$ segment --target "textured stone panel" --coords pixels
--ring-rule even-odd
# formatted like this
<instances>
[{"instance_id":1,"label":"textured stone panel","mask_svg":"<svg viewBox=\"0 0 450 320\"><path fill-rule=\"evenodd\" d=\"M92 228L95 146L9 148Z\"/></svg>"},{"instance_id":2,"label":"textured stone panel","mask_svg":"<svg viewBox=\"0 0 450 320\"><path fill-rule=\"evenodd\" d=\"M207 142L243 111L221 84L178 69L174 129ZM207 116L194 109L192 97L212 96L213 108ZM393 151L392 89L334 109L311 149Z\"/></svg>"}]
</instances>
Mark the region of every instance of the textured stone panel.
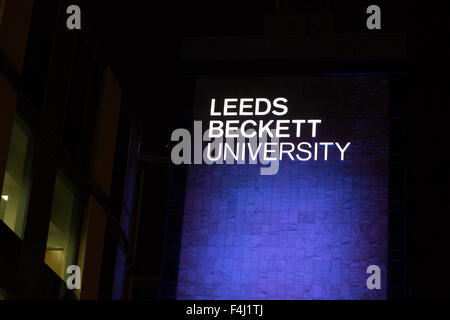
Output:
<instances>
[{"instance_id":1,"label":"textured stone panel","mask_svg":"<svg viewBox=\"0 0 450 320\"><path fill-rule=\"evenodd\" d=\"M330 153L329 161L312 161L304 162L283 160L276 176L260 176L259 165L192 165L188 171L187 187L177 294L177 299L386 299L386 278L388 202L388 130L389 78L377 77L348 76L344 77L323 77L244 79L211 79L199 81L196 101L197 115L204 115L211 98L236 97L287 97L289 110L286 119L322 119L323 123L318 128L317 141L352 141L344 162L340 161L337 153ZM382 272L381 290L368 290L366 286L366 267L373 264L379 265Z\"/></svg>"}]
</instances>

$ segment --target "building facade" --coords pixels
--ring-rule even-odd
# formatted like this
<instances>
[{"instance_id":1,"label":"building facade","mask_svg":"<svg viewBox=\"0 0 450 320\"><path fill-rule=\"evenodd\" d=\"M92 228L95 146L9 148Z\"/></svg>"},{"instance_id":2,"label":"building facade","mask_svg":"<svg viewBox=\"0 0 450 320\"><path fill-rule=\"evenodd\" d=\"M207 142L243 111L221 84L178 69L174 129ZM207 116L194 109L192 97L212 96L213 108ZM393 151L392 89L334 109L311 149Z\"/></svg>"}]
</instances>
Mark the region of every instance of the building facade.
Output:
<instances>
[{"instance_id":1,"label":"building facade","mask_svg":"<svg viewBox=\"0 0 450 320\"><path fill-rule=\"evenodd\" d=\"M82 30L67 30L66 25L68 1L46 0L1 0L0 5L0 143L0 299L122 299L126 279L127 256L131 249L129 238L133 235L134 192L141 131L140 124L121 87L118 79L110 67L85 17ZM72 265L80 266L81 273L81 290L68 290L65 282L70 275L66 269Z\"/></svg>"},{"instance_id":2,"label":"building facade","mask_svg":"<svg viewBox=\"0 0 450 320\"><path fill-rule=\"evenodd\" d=\"M365 101L387 107L378 127L388 127L383 137L383 167L383 189L372 183L381 176L377 173L364 172L371 157L361 158L344 169L330 165L310 167L287 163L277 176L260 178L250 167L192 165L172 170L178 183L170 184L165 225L166 230L160 281L160 297L166 299L387 299L406 297L406 260L405 233L402 227L405 223L404 174L406 169L405 154L400 144L404 127L406 34L395 30L368 33L363 23L359 29L346 28L345 21L337 21L338 16L330 1L303 1L298 8L289 1L275 2L293 6L283 9L278 8L266 13L263 33L220 36L191 36L184 39L182 54L186 79L191 80L192 94L195 98L191 119L182 128L191 128L192 122L208 119L209 99L266 97L271 98L288 95L292 101L291 113L300 105L299 115L310 114L322 120L337 112L342 114L355 107L348 119L360 124L365 123L355 115L369 106ZM369 294L365 283L367 259L382 267L383 282L378 297L373 291ZM376 225L354 216L360 213L382 223L368 236L367 225ZM356 135L364 131L353 124L354 146L358 145ZM367 177L370 190L367 194L362 182ZM376 144L371 144L372 150L377 150Z\"/></svg>"}]
</instances>

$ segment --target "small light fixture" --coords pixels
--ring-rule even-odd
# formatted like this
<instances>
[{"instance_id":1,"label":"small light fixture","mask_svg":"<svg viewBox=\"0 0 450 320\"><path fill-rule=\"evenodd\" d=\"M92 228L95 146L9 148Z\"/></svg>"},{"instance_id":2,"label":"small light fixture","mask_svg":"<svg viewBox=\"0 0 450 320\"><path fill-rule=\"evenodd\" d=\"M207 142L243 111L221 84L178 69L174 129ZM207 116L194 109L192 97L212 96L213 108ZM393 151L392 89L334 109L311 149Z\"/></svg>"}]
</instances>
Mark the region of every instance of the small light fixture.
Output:
<instances>
[{"instance_id":1,"label":"small light fixture","mask_svg":"<svg viewBox=\"0 0 450 320\"><path fill-rule=\"evenodd\" d=\"M9 198L8 195L2 195L1 198L6 201L8 201Z\"/></svg>"}]
</instances>

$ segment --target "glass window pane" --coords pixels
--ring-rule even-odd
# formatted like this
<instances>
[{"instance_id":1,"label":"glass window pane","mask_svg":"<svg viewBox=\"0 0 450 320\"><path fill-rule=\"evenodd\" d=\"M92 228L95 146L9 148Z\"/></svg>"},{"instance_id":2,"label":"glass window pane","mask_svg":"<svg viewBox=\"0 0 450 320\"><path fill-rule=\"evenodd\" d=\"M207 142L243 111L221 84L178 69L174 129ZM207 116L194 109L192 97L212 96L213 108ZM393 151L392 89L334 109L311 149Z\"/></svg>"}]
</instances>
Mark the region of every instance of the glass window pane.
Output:
<instances>
[{"instance_id":1,"label":"glass window pane","mask_svg":"<svg viewBox=\"0 0 450 320\"><path fill-rule=\"evenodd\" d=\"M2 23L4 11L5 5L5 0L0 0L0 28L2 27Z\"/></svg>"},{"instance_id":2,"label":"glass window pane","mask_svg":"<svg viewBox=\"0 0 450 320\"><path fill-rule=\"evenodd\" d=\"M0 288L0 300L6 300L6 295L5 291Z\"/></svg>"},{"instance_id":3,"label":"glass window pane","mask_svg":"<svg viewBox=\"0 0 450 320\"><path fill-rule=\"evenodd\" d=\"M20 120L16 119L13 124L11 139L8 156L3 185L1 193L0 206L0 219L4 221L18 236L22 238L25 221L26 211L27 208L31 166L32 163L31 158L32 151L29 134Z\"/></svg>"},{"instance_id":4,"label":"glass window pane","mask_svg":"<svg viewBox=\"0 0 450 320\"><path fill-rule=\"evenodd\" d=\"M66 278L66 270L69 265L75 264L76 252L78 241L79 218L75 193L69 184L58 174L56 178L49 229L45 259L45 263L57 274L64 279Z\"/></svg>"}]
</instances>

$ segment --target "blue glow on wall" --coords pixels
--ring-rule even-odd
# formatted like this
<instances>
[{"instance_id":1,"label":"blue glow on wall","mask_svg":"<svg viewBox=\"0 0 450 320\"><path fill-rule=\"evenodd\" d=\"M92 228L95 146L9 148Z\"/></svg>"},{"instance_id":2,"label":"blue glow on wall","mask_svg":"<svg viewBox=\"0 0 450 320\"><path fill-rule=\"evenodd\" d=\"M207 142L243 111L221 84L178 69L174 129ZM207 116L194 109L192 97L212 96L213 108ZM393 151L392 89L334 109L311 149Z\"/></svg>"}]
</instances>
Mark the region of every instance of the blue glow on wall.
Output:
<instances>
[{"instance_id":1,"label":"blue glow on wall","mask_svg":"<svg viewBox=\"0 0 450 320\"><path fill-rule=\"evenodd\" d=\"M273 79L215 79L199 80L196 102L202 107L210 96L237 94L241 96L251 96L256 91L263 91L290 98L292 109L295 104L305 106L296 111L303 114L314 114L332 124L320 136L327 137L345 138L353 144L344 161L340 161L337 155L330 155L329 161L283 161L276 176L260 176L258 165L191 165L188 170L177 295L178 299L386 299L388 195L388 128L389 82L387 77L356 77L340 77ZM366 286L366 267L374 264L381 267L381 290L369 290Z\"/></svg>"}]
</instances>

